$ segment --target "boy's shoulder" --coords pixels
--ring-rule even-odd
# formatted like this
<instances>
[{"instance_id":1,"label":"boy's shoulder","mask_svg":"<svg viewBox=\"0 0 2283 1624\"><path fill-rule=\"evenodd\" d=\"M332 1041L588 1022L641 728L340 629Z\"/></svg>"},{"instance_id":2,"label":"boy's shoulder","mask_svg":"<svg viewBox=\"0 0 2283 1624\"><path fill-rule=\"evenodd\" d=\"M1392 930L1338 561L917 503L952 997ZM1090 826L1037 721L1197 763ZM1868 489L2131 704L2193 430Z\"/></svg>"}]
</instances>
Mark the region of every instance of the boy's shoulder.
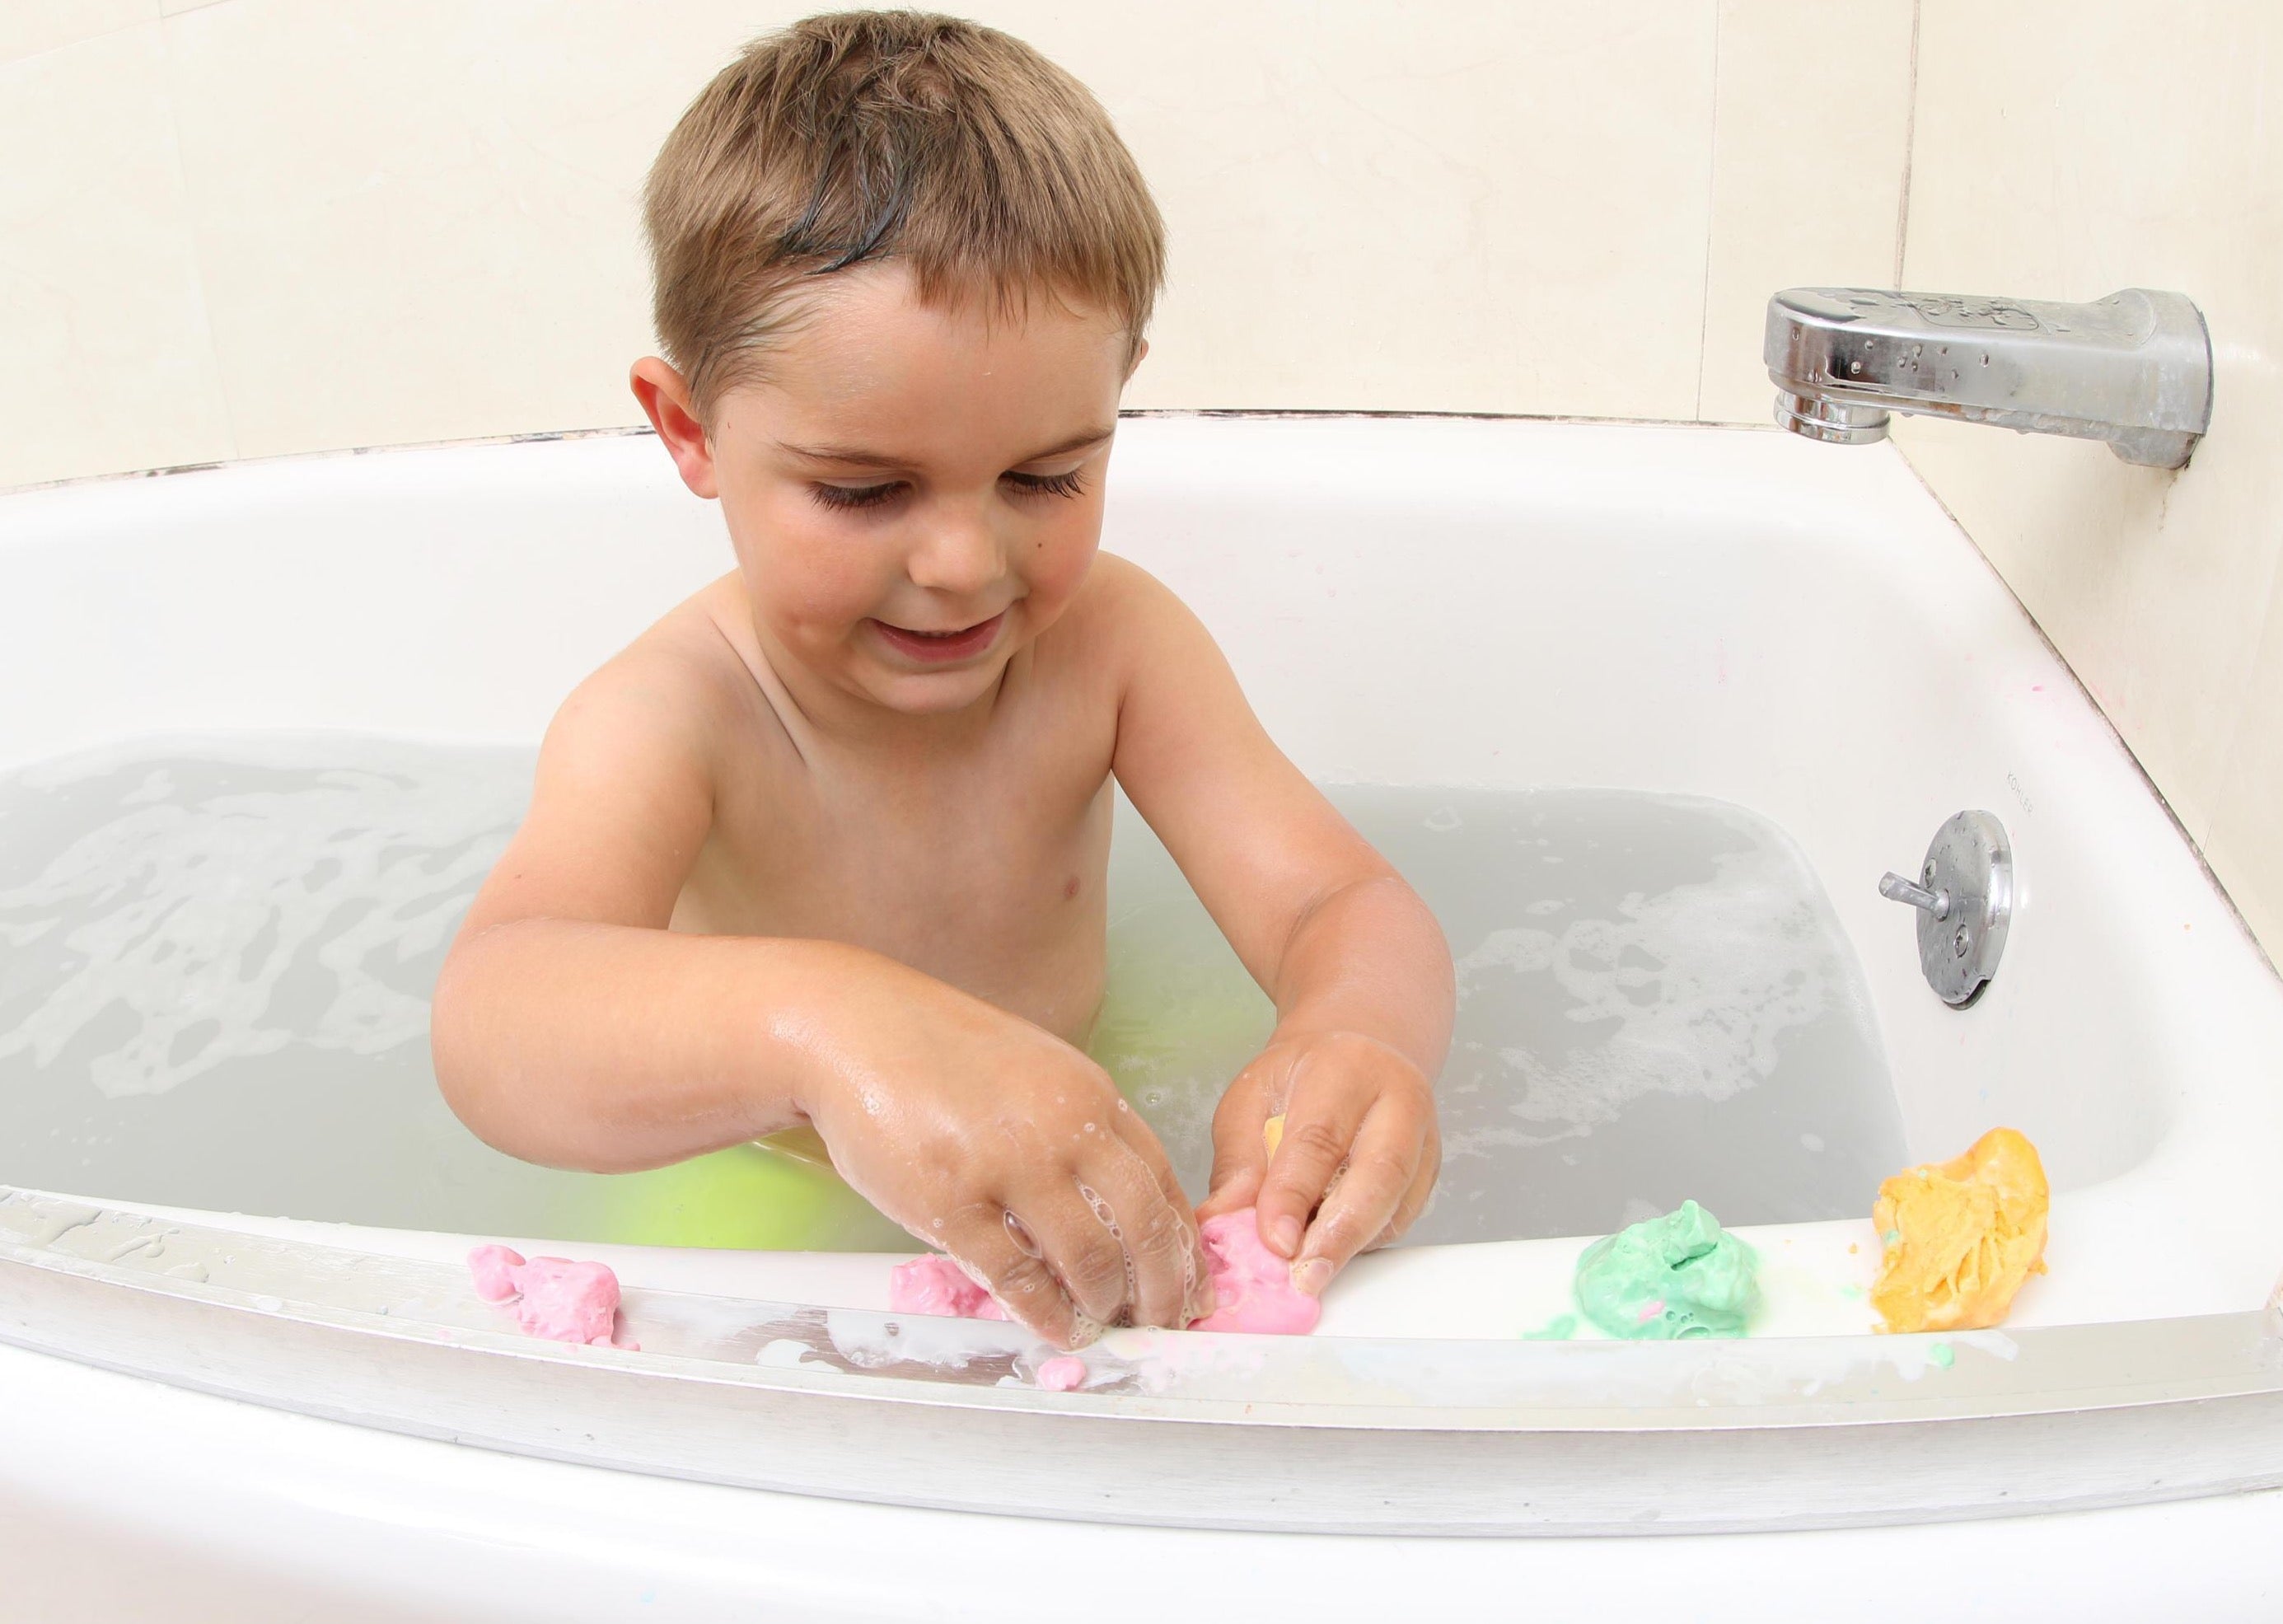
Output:
<instances>
[{"instance_id":1,"label":"boy's shoulder","mask_svg":"<svg viewBox=\"0 0 2283 1624\"><path fill-rule=\"evenodd\" d=\"M1110 664L1150 654L1168 635L1195 623L1195 618L1172 589L1141 566L1116 554L1098 553L1086 582L1053 632Z\"/></svg>"},{"instance_id":2,"label":"boy's shoulder","mask_svg":"<svg viewBox=\"0 0 2283 1624\"><path fill-rule=\"evenodd\" d=\"M581 751L636 748L645 754L673 755L693 766L709 763L724 732L746 717L753 688L747 653L740 650L733 615L735 575L714 582L676 606L577 685L559 707L549 737Z\"/></svg>"},{"instance_id":3,"label":"boy's shoulder","mask_svg":"<svg viewBox=\"0 0 2283 1624\"><path fill-rule=\"evenodd\" d=\"M1098 555L1083 589L1043 641L1069 662L1063 668L1086 671L1119 706L1137 692L1181 684L1185 675L1200 659L1214 662L1219 657L1213 640L1199 618L1170 586L1129 559L1105 552Z\"/></svg>"}]
</instances>

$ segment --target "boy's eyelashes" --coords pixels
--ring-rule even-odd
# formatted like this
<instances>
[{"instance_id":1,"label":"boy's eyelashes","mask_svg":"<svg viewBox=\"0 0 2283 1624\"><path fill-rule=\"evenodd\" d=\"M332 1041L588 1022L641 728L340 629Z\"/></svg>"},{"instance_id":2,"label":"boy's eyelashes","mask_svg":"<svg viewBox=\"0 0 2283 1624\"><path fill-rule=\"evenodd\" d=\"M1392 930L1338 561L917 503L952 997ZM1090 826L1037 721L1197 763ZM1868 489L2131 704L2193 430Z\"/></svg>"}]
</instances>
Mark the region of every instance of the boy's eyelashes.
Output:
<instances>
[{"instance_id":1,"label":"boy's eyelashes","mask_svg":"<svg viewBox=\"0 0 2283 1624\"><path fill-rule=\"evenodd\" d=\"M1084 489L1084 482L1079 469L1074 468L1061 473L1050 475L1033 475L1011 472L1001 476L1018 491L1027 494L1041 494L1073 497Z\"/></svg>"},{"instance_id":2,"label":"boy's eyelashes","mask_svg":"<svg viewBox=\"0 0 2283 1624\"><path fill-rule=\"evenodd\" d=\"M852 488L814 483L810 488L811 496L822 506L839 511L864 509L877 506L888 501L903 488L901 481L892 481L868 487Z\"/></svg>"},{"instance_id":3,"label":"boy's eyelashes","mask_svg":"<svg viewBox=\"0 0 2283 1624\"><path fill-rule=\"evenodd\" d=\"M890 480L869 486L850 487L817 483L810 485L811 495L822 506L838 511L869 509L888 503L908 488L904 480ZM1075 468L1057 474L1038 475L1009 471L1000 477L1013 494L1026 496L1044 495L1068 497L1080 494L1085 488L1081 470Z\"/></svg>"}]
</instances>

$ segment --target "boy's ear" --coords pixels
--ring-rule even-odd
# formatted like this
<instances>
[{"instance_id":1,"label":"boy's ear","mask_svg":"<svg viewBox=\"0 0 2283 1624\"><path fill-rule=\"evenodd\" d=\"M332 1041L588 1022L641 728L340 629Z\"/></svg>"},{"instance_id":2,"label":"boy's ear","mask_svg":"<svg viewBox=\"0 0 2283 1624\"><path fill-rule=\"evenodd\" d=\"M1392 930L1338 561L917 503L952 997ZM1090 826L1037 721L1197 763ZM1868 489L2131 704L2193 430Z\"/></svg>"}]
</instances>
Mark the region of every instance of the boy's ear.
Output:
<instances>
[{"instance_id":1,"label":"boy's ear","mask_svg":"<svg viewBox=\"0 0 2283 1624\"><path fill-rule=\"evenodd\" d=\"M713 499L720 496L707 431L694 412L687 383L674 368L658 356L647 356L636 362L631 370L630 385L635 396L676 465L688 488L702 498Z\"/></svg>"},{"instance_id":2,"label":"boy's ear","mask_svg":"<svg viewBox=\"0 0 2283 1624\"><path fill-rule=\"evenodd\" d=\"M1146 338L1136 342L1124 380L1128 383L1149 352L1149 345Z\"/></svg>"}]
</instances>

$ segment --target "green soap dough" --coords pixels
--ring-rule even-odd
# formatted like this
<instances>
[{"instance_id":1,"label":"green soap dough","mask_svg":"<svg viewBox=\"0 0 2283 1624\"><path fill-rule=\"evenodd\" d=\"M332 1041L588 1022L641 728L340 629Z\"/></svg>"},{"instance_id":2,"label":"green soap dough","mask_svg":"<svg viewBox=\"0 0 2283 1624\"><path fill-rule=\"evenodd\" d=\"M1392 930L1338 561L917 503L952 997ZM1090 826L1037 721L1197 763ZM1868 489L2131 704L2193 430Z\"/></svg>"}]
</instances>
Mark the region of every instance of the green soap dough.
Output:
<instances>
[{"instance_id":1,"label":"green soap dough","mask_svg":"<svg viewBox=\"0 0 2283 1624\"><path fill-rule=\"evenodd\" d=\"M1691 1199L1671 1213L1635 1224L1589 1245L1578 1260L1574 1288L1582 1310L1597 1327L1616 1338L1641 1339L1671 1339L1741 1336L1758 1300L1757 1255L1746 1243L1723 1231L1716 1218Z\"/></svg>"}]
</instances>

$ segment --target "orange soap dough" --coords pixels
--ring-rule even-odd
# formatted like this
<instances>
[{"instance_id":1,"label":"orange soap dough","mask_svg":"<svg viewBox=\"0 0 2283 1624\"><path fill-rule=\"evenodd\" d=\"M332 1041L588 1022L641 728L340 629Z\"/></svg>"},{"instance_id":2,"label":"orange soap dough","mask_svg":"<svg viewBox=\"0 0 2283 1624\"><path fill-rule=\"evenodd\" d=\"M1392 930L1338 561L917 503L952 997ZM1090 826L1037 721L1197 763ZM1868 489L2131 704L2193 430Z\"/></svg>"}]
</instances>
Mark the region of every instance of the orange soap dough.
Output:
<instances>
[{"instance_id":1,"label":"orange soap dough","mask_svg":"<svg viewBox=\"0 0 2283 1624\"><path fill-rule=\"evenodd\" d=\"M1988 1327L2002 1322L2018 1289L2031 1273L2043 1273L2050 1197L2046 1178L2035 1146L2015 1129L1999 1128L1989 1131L1962 1156L1949 1161L1909 1168L1883 1181L1873 1214L1884 1250L1871 1300L1892 1332L1936 1331Z\"/></svg>"}]
</instances>

